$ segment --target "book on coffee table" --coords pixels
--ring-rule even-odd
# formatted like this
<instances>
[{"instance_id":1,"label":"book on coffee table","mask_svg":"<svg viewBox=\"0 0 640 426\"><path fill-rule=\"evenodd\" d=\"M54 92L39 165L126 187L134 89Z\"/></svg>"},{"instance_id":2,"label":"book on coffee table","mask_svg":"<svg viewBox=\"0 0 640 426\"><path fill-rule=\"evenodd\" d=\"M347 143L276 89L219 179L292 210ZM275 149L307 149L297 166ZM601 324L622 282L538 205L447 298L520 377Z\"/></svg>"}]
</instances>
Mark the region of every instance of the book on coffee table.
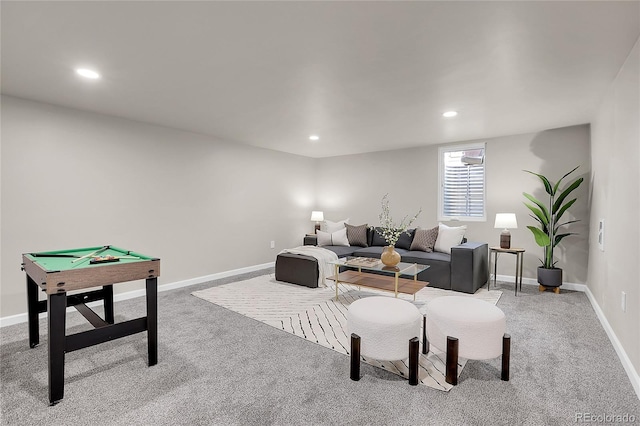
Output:
<instances>
[{"instance_id":1,"label":"book on coffee table","mask_svg":"<svg viewBox=\"0 0 640 426\"><path fill-rule=\"evenodd\" d=\"M345 263L345 265L352 266L357 266L372 267L376 266L381 263L381 259L362 257L355 257L357 258L348 259Z\"/></svg>"}]
</instances>

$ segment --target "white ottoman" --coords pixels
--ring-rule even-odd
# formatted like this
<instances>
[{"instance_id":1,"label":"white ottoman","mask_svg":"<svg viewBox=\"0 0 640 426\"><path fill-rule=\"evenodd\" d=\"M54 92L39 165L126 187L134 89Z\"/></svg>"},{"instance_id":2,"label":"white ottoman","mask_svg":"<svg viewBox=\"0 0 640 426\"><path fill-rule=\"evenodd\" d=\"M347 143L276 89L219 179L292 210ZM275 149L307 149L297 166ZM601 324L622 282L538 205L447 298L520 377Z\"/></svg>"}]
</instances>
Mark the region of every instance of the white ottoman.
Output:
<instances>
[{"instance_id":1,"label":"white ottoman","mask_svg":"<svg viewBox=\"0 0 640 426\"><path fill-rule=\"evenodd\" d=\"M375 296L357 300L350 304L347 315L347 329L351 337L351 379L360 380L360 354L379 360L388 361L409 359L409 383L416 386L418 382L418 355L420 324L422 317L418 308L411 303L400 299L381 296Z\"/></svg>"},{"instance_id":2,"label":"white ottoman","mask_svg":"<svg viewBox=\"0 0 640 426\"><path fill-rule=\"evenodd\" d=\"M446 381L451 384L457 384L457 360L458 356L468 359L481 360L491 359L502 355L502 380L508 380L509 374L510 336L505 334L506 322L504 313L497 307L490 303L469 297L454 296L438 297L426 306L425 326L427 342L423 342L423 351L427 351L429 343L447 353L446 374Z\"/></svg>"}]
</instances>

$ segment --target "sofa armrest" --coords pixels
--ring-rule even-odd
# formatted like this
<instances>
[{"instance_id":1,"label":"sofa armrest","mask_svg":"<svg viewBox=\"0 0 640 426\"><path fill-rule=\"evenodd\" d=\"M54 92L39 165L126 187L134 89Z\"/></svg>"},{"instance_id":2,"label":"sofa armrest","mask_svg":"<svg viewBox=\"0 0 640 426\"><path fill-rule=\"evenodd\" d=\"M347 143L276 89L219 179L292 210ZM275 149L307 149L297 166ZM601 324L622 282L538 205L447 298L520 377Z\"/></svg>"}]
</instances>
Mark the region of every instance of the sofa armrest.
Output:
<instances>
[{"instance_id":1,"label":"sofa armrest","mask_svg":"<svg viewBox=\"0 0 640 426\"><path fill-rule=\"evenodd\" d=\"M309 235L309 234L304 236L303 245L311 245L316 246L317 244L317 236L315 235Z\"/></svg>"},{"instance_id":2,"label":"sofa armrest","mask_svg":"<svg viewBox=\"0 0 640 426\"><path fill-rule=\"evenodd\" d=\"M488 243L467 242L451 248L451 289L455 291L459 291L467 293L473 293L487 282L489 277L489 272Z\"/></svg>"}]
</instances>

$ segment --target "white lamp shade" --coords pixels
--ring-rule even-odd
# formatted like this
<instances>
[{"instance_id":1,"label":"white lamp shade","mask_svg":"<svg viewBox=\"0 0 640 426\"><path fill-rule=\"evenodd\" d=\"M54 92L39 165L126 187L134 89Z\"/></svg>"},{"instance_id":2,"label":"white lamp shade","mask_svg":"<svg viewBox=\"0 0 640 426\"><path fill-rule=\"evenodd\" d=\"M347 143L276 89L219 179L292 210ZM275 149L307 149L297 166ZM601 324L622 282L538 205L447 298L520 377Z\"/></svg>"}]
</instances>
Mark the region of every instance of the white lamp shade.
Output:
<instances>
[{"instance_id":1,"label":"white lamp shade","mask_svg":"<svg viewBox=\"0 0 640 426\"><path fill-rule=\"evenodd\" d=\"M498 213L496 215L494 227L504 229L517 229L517 224L516 215L513 213Z\"/></svg>"},{"instance_id":2,"label":"white lamp shade","mask_svg":"<svg viewBox=\"0 0 640 426\"><path fill-rule=\"evenodd\" d=\"M313 221L317 222L322 221L324 220L323 213L322 211L312 211L311 218L310 220Z\"/></svg>"}]
</instances>

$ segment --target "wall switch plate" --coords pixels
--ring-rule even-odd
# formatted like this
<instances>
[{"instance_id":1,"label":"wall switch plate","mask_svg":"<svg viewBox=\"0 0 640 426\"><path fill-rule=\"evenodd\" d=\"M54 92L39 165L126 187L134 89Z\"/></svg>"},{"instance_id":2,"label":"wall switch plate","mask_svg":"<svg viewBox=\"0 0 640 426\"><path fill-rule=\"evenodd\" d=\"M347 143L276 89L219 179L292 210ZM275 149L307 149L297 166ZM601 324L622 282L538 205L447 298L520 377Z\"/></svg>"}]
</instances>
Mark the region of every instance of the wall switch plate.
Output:
<instances>
[{"instance_id":1,"label":"wall switch plate","mask_svg":"<svg viewBox=\"0 0 640 426\"><path fill-rule=\"evenodd\" d=\"M623 312L626 312L626 292L622 291L624 292L621 292L621 308Z\"/></svg>"},{"instance_id":2,"label":"wall switch plate","mask_svg":"<svg viewBox=\"0 0 640 426\"><path fill-rule=\"evenodd\" d=\"M273 249L275 248L275 241L271 241L270 244L270 248Z\"/></svg>"},{"instance_id":3,"label":"wall switch plate","mask_svg":"<svg viewBox=\"0 0 640 426\"><path fill-rule=\"evenodd\" d=\"M598 226L598 245L600 250L604 252L604 219L599 219Z\"/></svg>"}]
</instances>

